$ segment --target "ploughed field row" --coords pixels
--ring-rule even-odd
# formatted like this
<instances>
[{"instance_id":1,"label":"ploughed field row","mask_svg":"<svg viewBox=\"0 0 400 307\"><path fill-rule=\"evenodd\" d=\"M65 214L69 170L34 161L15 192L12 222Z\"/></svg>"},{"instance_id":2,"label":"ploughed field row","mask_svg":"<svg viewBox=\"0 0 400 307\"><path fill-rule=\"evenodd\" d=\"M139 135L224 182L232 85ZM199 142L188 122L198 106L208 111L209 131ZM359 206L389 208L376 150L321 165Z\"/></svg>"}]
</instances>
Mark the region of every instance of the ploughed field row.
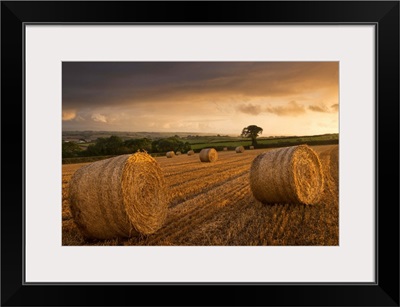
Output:
<instances>
[{"instance_id":1,"label":"ploughed field row","mask_svg":"<svg viewBox=\"0 0 400 307\"><path fill-rule=\"evenodd\" d=\"M218 161L211 163L201 163L197 154L190 156L183 154L172 158L162 157L156 158L164 174L170 195L170 202L167 218L162 228L152 235L135 237L127 239L97 240L87 240L81 236L73 221L68 205L68 183L74 171L86 164L77 164L63 165L62 188L63 193L62 212L63 224L62 239L63 245L175 245L208 246L222 245L235 246L260 245L338 245L338 145L332 145L312 147L319 155L324 168L326 186L321 202L315 205L263 204L257 201L250 192L249 175L251 163L256 156L266 150L246 150L243 154L232 151L218 153Z\"/></svg>"}]
</instances>

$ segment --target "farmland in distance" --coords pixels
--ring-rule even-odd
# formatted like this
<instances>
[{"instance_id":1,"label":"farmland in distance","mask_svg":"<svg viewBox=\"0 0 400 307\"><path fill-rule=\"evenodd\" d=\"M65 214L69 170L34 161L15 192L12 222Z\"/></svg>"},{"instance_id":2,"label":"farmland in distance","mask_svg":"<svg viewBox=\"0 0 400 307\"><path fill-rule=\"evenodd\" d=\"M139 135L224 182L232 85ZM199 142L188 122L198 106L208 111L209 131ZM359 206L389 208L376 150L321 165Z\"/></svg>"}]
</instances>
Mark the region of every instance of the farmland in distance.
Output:
<instances>
[{"instance_id":1,"label":"farmland in distance","mask_svg":"<svg viewBox=\"0 0 400 307\"><path fill-rule=\"evenodd\" d=\"M319 204L311 205L277 204L262 204L253 197L249 183L250 164L257 155L270 149L247 150L239 154L234 151L219 151L218 161L211 163L201 163L197 154L190 156L182 155L169 159L165 157L156 157L165 177L170 195L170 201L167 218L162 228L152 235L121 239L103 240L85 240L75 225L69 210L68 195L68 184L74 172L87 163L71 164L62 164L62 245L144 245L167 246L231 246L302 245L339 245L338 145L311 146L319 155L325 172L325 186L322 199Z\"/></svg>"}]
</instances>

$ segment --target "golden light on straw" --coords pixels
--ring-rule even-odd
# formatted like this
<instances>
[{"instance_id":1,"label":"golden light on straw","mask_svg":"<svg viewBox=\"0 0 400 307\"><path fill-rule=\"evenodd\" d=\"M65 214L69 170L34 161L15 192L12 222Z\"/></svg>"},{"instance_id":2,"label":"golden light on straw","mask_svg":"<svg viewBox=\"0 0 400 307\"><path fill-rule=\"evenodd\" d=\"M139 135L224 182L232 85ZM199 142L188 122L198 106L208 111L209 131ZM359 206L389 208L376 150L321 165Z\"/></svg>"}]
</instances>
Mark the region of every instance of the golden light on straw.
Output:
<instances>
[{"instance_id":1,"label":"golden light on straw","mask_svg":"<svg viewBox=\"0 0 400 307\"><path fill-rule=\"evenodd\" d=\"M324 187L324 176L322 166L318 155L307 145L294 146L271 150L263 153L259 155L253 160L250 171L250 184L251 190L255 198L263 203L282 203L305 204L317 204L321 197Z\"/></svg>"},{"instance_id":2,"label":"golden light on straw","mask_svg":"<svg viewBox=\"0 0 400 307\"><path fill-rule=\"evenodd\" d=\"M75 222L84 236L91 238L106 239L116 237L130 237L140 234L152 234L162 227L166 217L169 199L164 176L156 160L145 152L138 152L131 155L123 155L89 164L77 170L72 177L69 186L69 195L70 209Z\"/></svg>"},{"instance_id":3,"label":"golden light on straw","mask_svg":"<svg viewBox=\"0 0 400 307\"><path fill-rule=\"evenodd\" d=\"M199 156L201 162L213 162L217 161L218 157L218 152L213 148L207 148L201 150Z\"/></svg>"}]
</instances>

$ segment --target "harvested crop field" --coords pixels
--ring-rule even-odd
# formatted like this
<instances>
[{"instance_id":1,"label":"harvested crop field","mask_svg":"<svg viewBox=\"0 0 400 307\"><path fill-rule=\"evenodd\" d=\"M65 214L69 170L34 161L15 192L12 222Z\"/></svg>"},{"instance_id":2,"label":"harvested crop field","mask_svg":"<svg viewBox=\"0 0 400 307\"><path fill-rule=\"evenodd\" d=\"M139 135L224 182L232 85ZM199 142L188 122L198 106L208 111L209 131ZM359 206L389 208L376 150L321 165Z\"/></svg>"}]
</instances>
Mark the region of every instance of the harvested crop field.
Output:
<instances>
[{"instance_id":1,"label":"harvested crop field","mask_svg":"<svg viewBox=\"0 0 400 307\"><path fill-rule=\"evenodd\" d=\"M68 196L69 182L74 172L88 163L74 164L66 164L62 166L62 245L145 245L168 246L250 246L273 245L339 245L338 169L338 145L311 146L311 148L318 154L322 164L325 179L322 198L318 204L311 205L291 204L263 204L255 199L251 191L249 181L251 162L261 153L271 149L260 149L248 150L239 155L234 151L218 151L218 160L212 163L202 163L199 158L199 154L174 156L171 160L165 156L156 158L164 174L170 199L165 223L156 233L128 238L119 238L103 240L88 240L83 237L76 226L69 209Z\"/></svg>"}]
</instances>

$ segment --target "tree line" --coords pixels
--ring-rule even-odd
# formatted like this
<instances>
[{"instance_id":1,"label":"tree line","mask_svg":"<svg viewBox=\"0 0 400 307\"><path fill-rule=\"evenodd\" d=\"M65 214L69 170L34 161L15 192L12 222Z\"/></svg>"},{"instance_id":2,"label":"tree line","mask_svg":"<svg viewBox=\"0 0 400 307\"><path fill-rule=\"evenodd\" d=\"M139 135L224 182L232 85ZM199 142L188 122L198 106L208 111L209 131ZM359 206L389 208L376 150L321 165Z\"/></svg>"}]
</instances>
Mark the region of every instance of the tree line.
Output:
<instances>
[{"instance_id":1,"label":"tree line","mask_svg":"<svg viewBox=\"0 0 400 307\"><path fill-rule=\"evenodd\" d=\"M117 136L113 135L107 138L103 137L96 139L94 144L89 145L86 150L81 148L76 142L62 142L62 157L65 158L79 157L100 156L130 154L138 151L139 150L143 150L149 153L166 153L167 151L171 151L178 152L176 151L186 152L192 149L190 143L182 141L177 135L170 137L153 140L146 138L124 140ZM263 132L262 128L255 125L246 126L242 131L241 136L252 140L252 145L257 146L256 138Z\"/></svg>"},{"instance_id":2,"label":"tree line","mask_svg":"<svg viewBox=\"0 0 400 307\"><path fill-rule=\"evenodd\" d=\"M186 152L191 149L191 145L187 142L183 142L176 137L172 137L153 140L147 138L123 140L123 139L117 136L111 136L107 138L102 137L95 140L94 144L89 145L86 150L81 148L77 142L62 142L62 157L65 158L77 157L98 156L129 154L142 150L143 150L149 153L164 153L168 151L177 151Z\"/></svg>"}]
</instances>

